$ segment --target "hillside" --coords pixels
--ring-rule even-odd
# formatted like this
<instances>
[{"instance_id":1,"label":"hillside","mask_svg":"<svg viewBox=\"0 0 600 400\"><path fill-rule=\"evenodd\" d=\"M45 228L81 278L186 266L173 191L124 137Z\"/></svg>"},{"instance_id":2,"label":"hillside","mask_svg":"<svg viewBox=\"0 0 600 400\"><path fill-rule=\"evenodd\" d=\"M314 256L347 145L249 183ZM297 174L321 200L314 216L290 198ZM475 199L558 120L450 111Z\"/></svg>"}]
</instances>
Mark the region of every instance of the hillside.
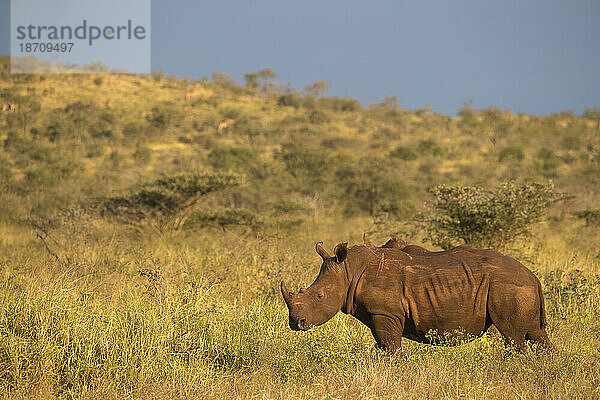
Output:
<instances>
[{"instance_id":1,"label":"hillside","mask_svg":"<svg viewBox=\"0 0 600 400\"><path fill-rule=\"evenodd\" d=\"M0 317L0 392L17 396L204 398L224 396L281 398L348 397L486 397L566 398L598 396L600 360L600 217L600 111L589 108L582 117L567 111L547 116L519 114L494 108L477 110L466 104L456 119L424 110L402 110L394 97L368 107L351 98L326 97L317 88L298 90L273 84L270 74L249 74L246 87L235 83L223 73L195 81L162 75L9 75L5 57L0 68L0 103L16 105L16 109L0 111L0 258L2 310ZM391 358L374 349L370 331L348 316L338 315L329 323L303 334L290 331L278 287L280 279L305 287L316 277L320 263L313 244L322 239L328 249L341 242L359 243L365 230L378 243L397 233L418 244L423 236L409 227L430 196L429 189L439 184L495 187L504 181L551 183L568 198L555 204L530 237L516 241L507 251L537 273L545 287L551 339L561 351L540 361L535 354L509 354L494 334L456 348L435 348L404 341L404 355ZM172 208L148 211L167 197ZM201 188L203 196L188 195L189 187Z\"/></svg>"}]
</instances>

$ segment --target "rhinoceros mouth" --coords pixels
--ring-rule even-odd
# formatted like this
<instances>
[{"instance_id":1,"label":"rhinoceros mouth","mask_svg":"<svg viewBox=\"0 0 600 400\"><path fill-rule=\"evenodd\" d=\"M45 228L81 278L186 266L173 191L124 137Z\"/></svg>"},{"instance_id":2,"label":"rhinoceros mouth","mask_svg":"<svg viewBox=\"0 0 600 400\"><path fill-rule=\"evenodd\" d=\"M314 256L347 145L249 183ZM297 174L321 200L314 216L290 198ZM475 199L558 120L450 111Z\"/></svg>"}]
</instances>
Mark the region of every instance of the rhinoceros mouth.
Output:
<instances>
[{"instance_id":1,"label":"rhinoceros mouth","mask_svg":"<svg viewBox=\"0 0 600 400\"><path fill-rule=\"evenodd\" d=\"M296 321L290 320L290 328L294 331L306 331L310 329L313 325L308 323L307 323L306 319L300 319Z\"/></svg>"}]
</instances>

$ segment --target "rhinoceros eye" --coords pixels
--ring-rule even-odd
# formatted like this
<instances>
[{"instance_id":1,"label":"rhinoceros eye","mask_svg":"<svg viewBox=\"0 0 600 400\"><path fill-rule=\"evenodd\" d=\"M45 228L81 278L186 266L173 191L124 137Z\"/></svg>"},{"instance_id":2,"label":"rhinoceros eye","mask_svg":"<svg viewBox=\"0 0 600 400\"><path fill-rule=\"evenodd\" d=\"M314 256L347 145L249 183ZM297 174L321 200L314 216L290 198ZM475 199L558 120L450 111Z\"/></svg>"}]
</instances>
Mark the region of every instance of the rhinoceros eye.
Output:
<instances>
[{"instance_id":1,"label":"rhinoceros eye","mask_svg":"<svg viewBox=\"0 0 600 400\"><path fill-rule=\"evenodd\" d=\"M317 295L318 299L322 299L324 298L324 294L322 293L318 293Z\"/></svg>"}]
</instances>

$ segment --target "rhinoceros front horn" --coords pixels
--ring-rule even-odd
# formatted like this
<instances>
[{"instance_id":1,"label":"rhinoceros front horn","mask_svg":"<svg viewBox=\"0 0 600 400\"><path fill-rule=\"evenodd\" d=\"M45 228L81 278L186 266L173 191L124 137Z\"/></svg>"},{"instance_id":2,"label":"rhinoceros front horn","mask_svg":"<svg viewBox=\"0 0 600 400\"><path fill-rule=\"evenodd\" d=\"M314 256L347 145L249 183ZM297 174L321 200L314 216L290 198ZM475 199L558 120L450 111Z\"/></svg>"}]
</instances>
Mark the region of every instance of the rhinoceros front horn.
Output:
<instances>
[{"instance_id":1,"label":"rhinoceros front horn","mask_svg":"<svg viewBox=\"0 0 600 400\"><path fill-rule=\"evenodd\" d=\"M328 252L324 249L323 244L324 243L320 241L316 243L315 248L317 253L321 256L323 260L325 260L331 257Z\"/></svg>"},{"instance_id":2,"label":"rhinoceros front horn","mask_svg":"<svg viewBox=\"0 0 600 400\"><path fill-rule=\"evenodd\" d=\"M288 290L283 280L281 282L281 289L282 295L289 308L291 300L293 293L289 291Z\"/></svg>"}]
</instances>

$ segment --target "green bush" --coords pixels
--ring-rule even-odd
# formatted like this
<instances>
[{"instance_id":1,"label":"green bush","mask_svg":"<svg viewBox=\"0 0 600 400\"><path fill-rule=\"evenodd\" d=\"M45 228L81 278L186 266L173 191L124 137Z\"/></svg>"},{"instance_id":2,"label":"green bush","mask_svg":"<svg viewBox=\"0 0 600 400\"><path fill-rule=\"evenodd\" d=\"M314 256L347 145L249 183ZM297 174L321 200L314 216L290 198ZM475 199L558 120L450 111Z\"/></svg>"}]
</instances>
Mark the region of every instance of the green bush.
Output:
<instances>
[{"instance_id":1,"label":"green bush","mask_svg":"<svg viewBox=\"0 0 600 400\"><path fill-rule=\"evenodd\" d=\"M135 151L132 155L134 160L138 163L142 164L146 164L150 162L152 159L152 152L150 148L145 145L140 143L136 146L136 150Z\"/></svg>"},{"instance_id":2,"label":"green bush","mask_svg":"<svg viewBox=\"0 0 600 400\"><path fill-rule=\"evenodd\" d=\"M192 215L186 223L186 226L195 227L217 226L224 230L228 226L248 226L252 227L260 225L260 217L254 211L243 208L223 208L225 209L209 210L199 210Z\"/></svg>"},{"instance_id":3,"label":"green bush","mask_svg":"<svg viewBox=\"0 0 600 400\"><path fill-rule=\"evenodd\" d=\"M585 209L587 210L578 211L573 213L574 216L585 221L587 226L600 226L600 209Z\"/></svg>"},{"instance_id":4,"label":"green bush","mask_svg":"<svg viewBox=\"0 0 600 400\"><path fill-rule=\"evenodd\" d=\"M570 135L565 137L564 137L561 142L561 146L566 149L569 150L578 150L581 146L582 145L580 136L576 135Z\"/></svg>"},{"instance_id":5,"label":"green bush","mask_svg":"<svg viewBox=\"0 0 600 400\"><path fill-rule=\"evenodd\" d=\"M390 157L396 158L407 161L412 161L417 159L418 157L417 153L412 149L408 147L403 146L399 146L391 152L390 153Z\"/></svg>"},{"instance_id":6,"label":"green bush","mask_svg":"<svg viewBox=\"0 0 600 400\"><path fill-rule=\"evenodd\" d=\"M519 161L523 160L525 156L523 151L520 146L507 146L500 151L498 155L498 159L500 162L507 161Z\"/></svg>"},{"instance_id":7,"label":"green bush","mask_svg":"<svg viewBox=\"0 0 600 400\"><path fill-rule=\"evenodd\" d=\"M158 106L152 108L150 113L145 118L150 124L152 126L163 132L169 127L178 125L183 117L183 113L179 106L171 102L166 102Z\"/></svg>"},{"instance_id":8,"label":"green bush","mask_svg":"<svg viewBox=\"0 0 600 400\"><path fill-rule=\"evenodd\" d=\"M272 203L269 205L273 210L274 214L279 214L281 215L298 213L301 214L306 214L312 210L309 206L285 199L281 199L276 202Z\"/></svg>"},{"instance_id":9,"label":"green bush","mask_svg":"<svg viewBox=\"0 0 600 400\"><path fill-rule=\"evenodd\" d=\"M325 108L336 111L346 112L359 111L363 108L361 103L357 100L350 98L328 97L324 97L317 100L317 104Z\"/></svg>"},{"instance_id":10,"label":"green bush","mask_svg":"<svg viewBox=\"0 0 600 400\"><path fill-rule=\"evenodd\" d=\"M285 165L288 172L293 176L300 179L308 179L311 181L322 181L327 170L326 167L329 161L328 157L329 153L320 148L312 147L296 141L292 141L282 145L281 149L276 155Z\"/></svg>"},{"instance_id":11,"label":"green bush","mask_svg":"<svg viewBox=\"0 0 600 400\"><path fill-rule=\"evenodd\" d=\"M309 121L313 124L321 124L329 122L330 120L329 116L325 113L321 111L317 110L314 110L309 112L308 117Z\"/></svg>"},{"instance_id":12,"label":"green bush","mask_svg":"<svg viewBox=\"0 0 600 400\"><path fill-rule=\"evenodd\" d=\"M386 143L391 140L399 139L401 136L401 132L397 129L391 129L388 127L384 127L374 133L373 138L377 140L383 141Z\"/></svg>"},{"instance_id":13,"label":"green bush","mask_svg":"<svg viewBox=\"0 0 600 400\"><path fill-rule=\"evenodd\" d=\"M463 108L462 108L457 112L460 118L460 122L461 126L466 127L473 127L478 123L477 118L477 113L472 107L472 101L468 101L470 102L465 103Z\"/></svg>"},{"instance_id":14,"label":"green bush","mask_svg":"<svg viewBox=\"0 0 600 400\"><path fill-rule=\"evenodd\" d=\"M357 162L339 169L336 173L336 187L340 188L339 192L347 213L352 213L358 210L366 212L373 217L384 208L391 210L403 210L410 192L409 187L402 174L398 173L397 168L387 158L365 157Z\"/></svg>"},{"instance_id":15,"label":"green bush","mask_svg":"<svg viewBox=\"0 0 600 400\"><path fill-rule=\"evenodd\" d=\"M417 147L417 153L425 155L430 155L442 157L445 156L446 152L444 148L439 145L435 140L431 139L421 140Z\"/></svg>"},{"instance_id":16,"label":"green bush","mask_svg":"<svg viewBox=\"0 0 600 400\"><path fill-rule=\"evenodd\" d=\"M122 129L123 135L130 138L135 137L140 135L144 129L143 125L141 123L137 122L130 122L126 124L125 124Z\"/></svg>"},{"instance_id":17,"label":"green bush","mask_svg":"<svg viewBox=\"0 0 600 400\"><path fill-rule=\"evenodd\" d=\"M208 156L208 161L211 166L218 169L235 169L246 168L251 164L256 163L258 157L247 147L220 146L213 149Z\"/></svg>"},{"instance_id":18,"label":"green bush","mask_svg":"<svg viewBox=\"0 0 600 400\"><path fill-rule=\"evenodd\" d=\"M277 103L280 106L286 106L293 107L297 109L298 108L302 105L302 100L300 96L296 94L292 93L290 94L286 94L282 95L278 98Z\"/></svg>"},{"instance_id":19,"label":"green bush","mask_svg":"<svg viewBox=\"0 0 600 400\"><path fill-rule=\"evenodd\" d=\"M105 200L102 205L102 214L111 217L140 229L148 228L157 233L162 234L167 232L178 233L196 208L202 197L210 193L239 185L242 178L238 175L219 173L181 173L176 175L163 177L145 185L130 194L114 196Z\"/></svg>"},{"instance_id":20,"label":"green bush","mask_svg":"<svg viewBox=\"0 0 600 400\"><path fill-rule=\"evenodd\" d=\"M67 131L72 135L74 135L80 140L87 131L90 119L94 112L92 105L93 104L80 101L76 101L69 104L64 108L64 112L66 119L64 122Z\"/></svg>"},{"instance_id":21,"label":"green bush","mask_svg":"<svg viewBox=\"0 0 600 400\"><path fill-rule=\"evenodd\" d=\"M320 142L322 146L328 149L342 149L350 147L355 145L355 141L351 138L343 137L330 137L332 138L325 139Z\"/></svg>"},{"instance_id":22,"label":"green bush","mask_svg":"<svg viewBox=\"0 0 600 400\"><path fill-rule=\"evenodd\" d=\"M7 151L19 151L24 150L28 143L24 138L22 134L16 131L7 131L6 139L4 141L4 149Z\"/></svg>"},{"instance_id":23,"label":"green bush","mask_svg":"<svg viewBox=\"0 0 600 400\"><path fill-rule=\"evenodd\" d=\"M248 172L255 176L262 176L262 171L261 164L257 154L247 147L241 146L228 146L218 146L211 151L208 155L208 161L209 165L218 170L230 170L242 172Z\"/></svg>"},{"instance_id":24,"label":"green bush","mask_svg":"<svg viewBox=\"0 0 600 400\"><path fill-rule=\"evenodd\" d=\"M576 310L578 306L585 308L585 304L588 299L594 296L600 294L600 274L586 274L578 269L570 271L554 270L541 274L540 279L544 287L545 297L549 300L547 303L547 310L548 314L562 318L567 317L568 313Z\"/></svg>"},{"instance_id":25,"label":"green bush","mask_svg":"<svg viewBox=\"0 0 600 400\"><path fill-rule=\"evenodd\" d=\"M476 247L505 248L516 239L528 235L533 224L540 221L552 203L564 197L561 193L556 192L552 184L543 184L535 183L527 184L505 183L492 190L471 186L450 186L440 185L430 190L433 199L426 203L427 212L419 214L417 218L417 225L424 230L426 239L435 245L447 249L459 244L464 244Z\"/></svg>"},{"instance_id":26,"label":"green bush","mask_svg":"<svg viewBox=\"0 0 600 400\"><path fill-rule=\"evenodd\" d=\"M551 150L546 148L543 148L538 151L537 157L542 160L546 161L548 160L552 160L556 159L556 157L554 151Z\"/></svg>"}]
</instances>

